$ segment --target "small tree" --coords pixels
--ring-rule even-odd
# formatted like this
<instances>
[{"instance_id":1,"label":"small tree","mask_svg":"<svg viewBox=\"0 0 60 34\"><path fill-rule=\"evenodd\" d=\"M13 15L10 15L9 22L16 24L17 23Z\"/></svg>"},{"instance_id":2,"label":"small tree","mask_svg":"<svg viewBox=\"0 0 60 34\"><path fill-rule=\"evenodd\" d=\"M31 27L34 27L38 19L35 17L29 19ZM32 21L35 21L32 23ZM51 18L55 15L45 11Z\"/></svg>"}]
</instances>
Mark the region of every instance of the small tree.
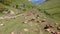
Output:
<instances>
[{"instance_id":1,"label":"small tree","mask_svg":"<svg viewBox=\"0 0 60 34\"><path fill-rule=\"evenodd\" d=\"M12 0L1 0L0 2L6 5L10 5L12 2Z\"/></svg>"}]
</instances>

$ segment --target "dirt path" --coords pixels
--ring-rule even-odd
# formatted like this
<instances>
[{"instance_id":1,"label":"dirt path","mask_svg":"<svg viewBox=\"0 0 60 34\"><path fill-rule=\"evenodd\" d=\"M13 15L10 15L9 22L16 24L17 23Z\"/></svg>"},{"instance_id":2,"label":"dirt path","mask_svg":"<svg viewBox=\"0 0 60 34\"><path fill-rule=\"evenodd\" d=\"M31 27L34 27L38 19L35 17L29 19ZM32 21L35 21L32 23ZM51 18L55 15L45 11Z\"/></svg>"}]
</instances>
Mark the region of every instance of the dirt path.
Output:
<instances>
[{"instance_id":1,"label":"dirt path","mask_svg":"<svg viewBox=\"0 0 60 34\"><path fill-rule=\"evenodd\" d=\"M3 19L11 19L12 17L12 19L20 16L24 14L17 14L19 15L11 16L2 16L1 15L0 20Z\"/></svg>"}]
</instances>

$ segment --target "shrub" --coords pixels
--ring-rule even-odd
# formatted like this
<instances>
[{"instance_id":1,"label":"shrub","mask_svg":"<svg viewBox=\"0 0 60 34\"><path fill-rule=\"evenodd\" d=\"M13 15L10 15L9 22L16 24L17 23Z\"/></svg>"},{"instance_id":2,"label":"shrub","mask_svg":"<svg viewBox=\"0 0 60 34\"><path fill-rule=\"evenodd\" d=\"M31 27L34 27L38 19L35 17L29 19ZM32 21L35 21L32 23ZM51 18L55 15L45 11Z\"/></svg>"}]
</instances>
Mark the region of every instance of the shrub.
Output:
<instances>
[{"instance_id":1,"label":"shrub","mask_svg":"<svg viewBox=\"0 0 60 34\"><path fill-rule=\"evenodd\" d=\"M0 2L6 5L10 5L12 2L12 0L1 0Z\"/></svg>"}]
</instances>

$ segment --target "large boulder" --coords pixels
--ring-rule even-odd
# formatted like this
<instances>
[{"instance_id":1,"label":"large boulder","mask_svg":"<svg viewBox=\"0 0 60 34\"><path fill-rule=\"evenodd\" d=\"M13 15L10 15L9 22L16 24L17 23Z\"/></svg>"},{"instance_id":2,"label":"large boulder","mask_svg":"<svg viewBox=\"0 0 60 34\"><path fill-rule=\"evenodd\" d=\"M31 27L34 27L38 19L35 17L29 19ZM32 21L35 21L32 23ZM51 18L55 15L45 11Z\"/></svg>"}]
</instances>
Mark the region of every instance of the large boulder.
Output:
<instances>
[{"instance_id":1,"label":"large boulder","mask_svg":"<svg viewBox=\"0 0 60 34\"><path fill-rule=\"evenodd\" d=\"M3 14L7 14L9 11L10 10L6 9L2 11Z\"/></svg>"},{"instance_id":2,"label":"large boulder","mask_svg":"<svg viewBox=\"0 0 60 34\"><path fill-rule=\"evenodd\" d=\"M10 15L15 15L15 12L11 10L10 11Z\"/></svg>"},{"instance_id":3,"label":"large boulder","mask_svg":"<svg viewBox=\"0 0 60 34\"><path fill-rule=\"evenodd\" d=\"M11 10L7 9L6 9L1 13L6 14L15 15L15 12Z\"/></svg>"}]
</instances>

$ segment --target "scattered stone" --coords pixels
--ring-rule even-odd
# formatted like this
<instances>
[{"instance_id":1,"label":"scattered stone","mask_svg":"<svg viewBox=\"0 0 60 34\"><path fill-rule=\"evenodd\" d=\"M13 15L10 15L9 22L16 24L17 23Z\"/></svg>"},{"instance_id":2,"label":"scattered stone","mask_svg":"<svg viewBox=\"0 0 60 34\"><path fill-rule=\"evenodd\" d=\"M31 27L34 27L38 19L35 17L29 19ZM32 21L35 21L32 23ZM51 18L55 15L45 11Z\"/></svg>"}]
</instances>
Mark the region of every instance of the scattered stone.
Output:
<instances>
[{"instance_id":1,"label":"scattered stone","mask_svg":"<svg viewBox=\"0 0 60 34\"><path fill-rule=\"evenodd\" d=\"M11 32L11 34L14 34L14 32Z\"/></svg>"},{"instance_id":2,"label":"scattered stone","mask_svg":"<svg viewBox=\"0 0 60 34\"><path fill-rule=\"evenodd\" d=\"M55 25L58 25L58 23L55 23Z\"/></svg>"},{"instance_id":3,"label":"scattered stone","mask_svg":"<svg viewBox=\"0 0 60 34\"><path fill-rule=\"evenodd\" d=\"M28 31L28 29L24 29L24 31Z\"/></svg>"},{"instance_id":4,"label":"scattered stone","mask_svg":"<svg viewBox=\"0 0 60 34\"><path fill-rule=\"evenodd\" d=\"M46 19L48 17L43 17Z\"/></svg>"},{"instance_id":5,"label":"scattered stone","mask_svg":"<svg viewBox=\"0 0 60 34\"><path fill-rule=\"evenodd\" d=\"M2 17L0 17L0 19L5 19Z\"/></svg>"},{"instance_id":6,"label":"scattered stone","mask_svg":"<svg viewBox=\"0 0 60 34\"><path fill-rule=\"evenodd\" d=\"M46 31L51 32L51 29L46 29Z\"/></svg>"},{"instance_id":7,"label":"scattered stone","mask_svg":"<svg viewBox=\"0 0 60 34\"><path fill-rule=\"evenodd\" d=\"M11 9L10 11L10 15L15 15L15 14Z\"/></svg>"},{"instance_id":8,"label":"scattered stone","mask_svg":"<svg viewBox=\"0 0 60 34\"><path fill-rule=\"evenodd\" d=\"M23 22L26 23L28 22Z\"/></svg>"},{"instance_id":9,"label":"scattered stone","mask_svg":"<svg viewBox=\"0 0 60 34\"><path fill-rule=\"evenodd\" d=\"M5 24L0 24L2 26Z\"/></svg>"},{"instance_id":10,"label":"scattered stone","mask_svg":"<svg viewBox=\"0 0 60 34\"><path fill-rule=\"evenodd\" d=\"M28 23L28 20L27 20L23 23Z\"/></svg>"},{"instance_id":11,"label":"scattered stone","mask_svg":"<svg viewBox=\"0 0 60 34\"><path fill-rule=\"evenodd\" d=\"M15 14L12 10L6 9L1 13L6 14L15 15Z\"/></svg>"}]
</instances>

